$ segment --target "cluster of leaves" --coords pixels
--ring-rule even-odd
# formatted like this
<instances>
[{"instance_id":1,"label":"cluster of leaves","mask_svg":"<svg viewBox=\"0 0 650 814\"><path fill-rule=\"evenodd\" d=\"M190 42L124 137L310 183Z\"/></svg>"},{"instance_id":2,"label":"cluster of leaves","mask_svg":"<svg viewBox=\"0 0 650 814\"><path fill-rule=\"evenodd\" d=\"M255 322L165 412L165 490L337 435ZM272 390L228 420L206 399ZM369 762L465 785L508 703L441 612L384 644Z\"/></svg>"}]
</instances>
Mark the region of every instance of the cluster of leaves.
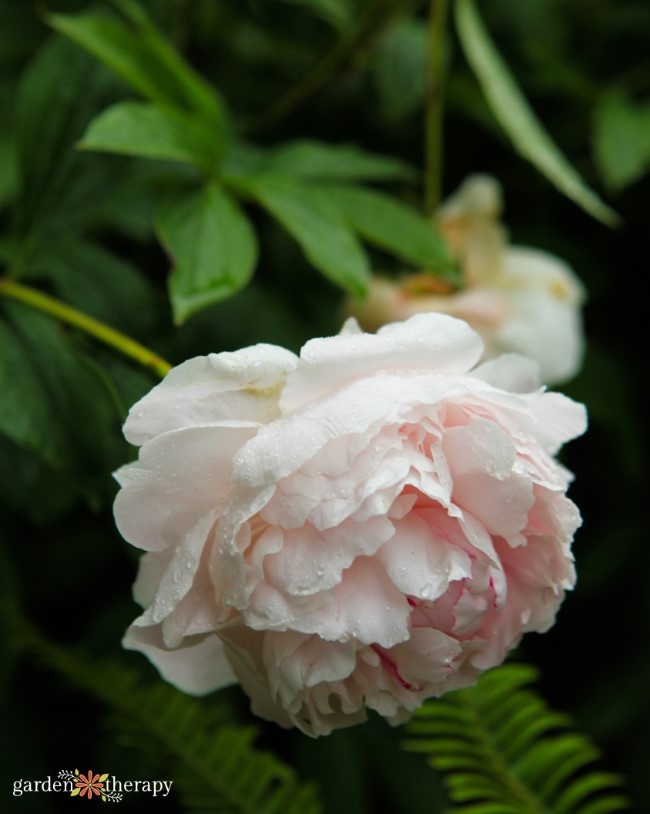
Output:
<instances>
[{"instance_id":1,"label":"cluster of leaves","mask_svg":"<svg viewBox=\"0 0 650 814\"><path fill-rule=\"evenodd\" d=\"M256 732L250 727L236 726L223 705L207 706L161 682L151 685L120 663L93 660L79 651L65 649L46 640L10 607L8 611L21 646L46 667L59 673L102 701L110 709L112 724L125 744L141 753L150 777L170 777L187 811L217 814L319 814L321 809L314 786L299 783L291 769L270 754L255 749L253 742Z\"/></svg>"},{"instance_id":2,"label":"cluster of leaves","mask_svg":"<svg viewBox=\"0 0 650 814\"><path fill-rule=\"evenodd\" d=\"M411 738L403 743L405 749L427 754L432 765L443 773L450 798L456 805L453 811L463 814L610 814L628 809L628 801L618 788L622 781L618 776L593 768L592 764L599 756L597 749L582 735L567 731L570 722L567 716L552 711L534 691L525 687L538 677L534 668L519 664L510 664L484 674L475 687L456 692L444 698L426 702L406 728Z\"/></svg>"}]
</instances>

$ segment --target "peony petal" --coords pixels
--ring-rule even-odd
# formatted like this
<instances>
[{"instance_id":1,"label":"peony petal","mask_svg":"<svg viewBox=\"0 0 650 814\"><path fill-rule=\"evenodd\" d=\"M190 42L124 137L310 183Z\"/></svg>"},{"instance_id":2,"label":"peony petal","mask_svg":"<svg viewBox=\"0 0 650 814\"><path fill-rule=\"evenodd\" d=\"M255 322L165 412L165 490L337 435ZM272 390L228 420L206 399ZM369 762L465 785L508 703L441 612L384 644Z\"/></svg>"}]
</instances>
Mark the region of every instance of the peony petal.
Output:
<instances>
[{"instance_id":1,"label":"peony petal","mask_svg":"<svg viewBox=\"0 0 650 814\"><path fill-rule=\"evenodd\" d=\"M530 405L530 410L536 421L536 436L545 449L551 454L555 454L564 443L580 436L587 430L587 416L585 407L560 393L543 393L531 398Z\"/></svg>"},{"instance_id":2,"label":"peony petal","mask_svg":"<svg viewBox=\"0 0 650 814\"><path fill-rule=\"evenodd\" d=\"M377 556L394 584L404 594L425 600L432 601L441 596L449 587L450 582L471 576L471 561L467 553L460 548L450 545L442 538L436 535L434 530L424 519L413 513L403 519L395 522L395 536L382 546Z\"/></svg>"},{"instance_id":3,"label":"peony petal","mask_svg":"<svg viewBox=\"0 0 650 814\"><path fill-rule=\"evenodd\" d=\"M193 358L173 368L161 383L131 408L123 431L128 441L140 445L163 433L182 428L209 425L232 420L266 423L278 416L277 402L280 389L287 375L297 365L297 356L277 346L260 344L231 353L227 352Z\"/></svg>"},{"instance_id":4,"label":"peony petal","mask_svg":"<svg viewBox=\"0 0 650 814\"><path fill-rule=\"evenodd\" d=\"M541 382L539 362L516 353L504 353L497 358L486 361L476 367L471 373L472 377L478 378L496 388L515 393L530 393L538 390Z\"/></svg>"},{"instance_id":5,"label":"peony petal","mask_svg":"<svg viewBox=\"0 0 650 814\"><path fill-rule=\"evenodd\" d=\"M222 687L234 683L236 679L226 655L223 644L217 635L213 634L188 640L180 647L168 650L163 643L160 626L148 627L131 626L122 641L123 648L143 652L158 669L166 680L181 690L193 695L203 695Z\"/></svg>"},{"instance_id":6,"label":"peony petal","mask_svg":"<svg viewBox=\"0 0 650 814\"><path fill-rule=\"evenodd\" d=\"M516 458L516 450L512 439L493 421L478 419L466 426L449 428L445 435L443 446L447 462L455 484L460 476L473 474L484 474L502 481L511 475Z\"/></svg>"},{"instance_id":7,"label":"peony petal","mask_svg":"<svg viewBox=\"0 0 650 814\"><path fill-rule=\"evenodd\" d=\"M175 550L170 562L161 578L152 604L142 616L133 624L146 626L160 622L171 613L190 590L201 559L202 552L214 527L218 514L213 510L202 517L184 536Z\"/></svg>"},{"instance_id":8,"label":"peony petal","mask_svg":"<svg viewBox=\"0 0 650 814\"><path fill-rule=\"evenodd\" d=\"M443 374L463 374L480 359L483 348L480 338L466 323L443 314L426 313L415 315L406 321L383 326L377 334L348 334L310 341L302 348L299 365L289 376L280 401L281 411L286 415L317 399L321 399L360 378L371 376L381 371L413 371Z\"/></svg>"},{"instance_id":9,"label":"peony petal","mask_svg":"<svg viewBox=\"0 0 650 814\"><path fill-rule=\"evenodd\" d=\"M251 427L230 427L194 428L167 433L154 439L142 447L139 460L120 469L115 475L122 488L115 499L114 512L117 525L123 537L135 546L148 550L161 550L169 546L174 546L195 523L197 518L221 504L226 498L231 488L229 472L233 455L256 431Z\"/></svg>"},{"instance_id":10,"label":"peony petal","mask_svg":"<svg viewBox=\"0 0 650 814\"><path fill-rule=\"evenodd\" d=\"M393 524L386 517L374 517L362 524L349 520L336 527L322 532L308 524L298 529L285 530L283 544L279 551L266 557L264 563L265 571L270 582L282 591L295 596L308 595L335 587L340 582L343 570L350 567L356 557L361 555L372 556L394 534Z\"/></svg>"},{"instance_id":11,"label":"peony petal","mask_svg":"<svg viewBox=\"0 0 650 814\"><path fill-rule=\"evenodd\" d=\"M236 455L233 468L233 479L251 486L274 483L297 470L318 453L332 440L356 434L366 434L379 421L384 427L394 424L402 424L417 405L433 405L466 392L466 381L439 376L425 375L408 377L395 375L382 374L352 383L336 395L310 405L301 412L261 428L254 438Z\"/></svg>"},{"instance_id":12,"label":"peony petal","mask_svg":"<svg viewBox=\"0 0 650 814\"><path fill-rule=\"evenodd\" d=\"M518 475L513 475L500 481L482 474L469 474L456 477L453 496L454 502L479 521L491 535L510 537L522 531L527 524L528 514L534 503L533 489L529 478Z\"/></svg>"}]
</instances>

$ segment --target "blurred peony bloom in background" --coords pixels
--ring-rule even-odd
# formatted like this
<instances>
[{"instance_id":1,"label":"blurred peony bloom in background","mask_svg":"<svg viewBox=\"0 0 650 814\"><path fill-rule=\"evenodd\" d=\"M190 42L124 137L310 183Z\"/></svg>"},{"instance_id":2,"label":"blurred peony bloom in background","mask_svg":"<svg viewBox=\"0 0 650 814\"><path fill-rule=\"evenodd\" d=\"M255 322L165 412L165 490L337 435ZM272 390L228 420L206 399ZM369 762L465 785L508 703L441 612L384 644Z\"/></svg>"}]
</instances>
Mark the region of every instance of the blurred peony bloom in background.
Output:
<instances>
[{"instance_id":1,"label":"blurred peony bloom in background","mask_svg":"<svg viewBox=\"0 0 650 814\"><path fill-rule=\"evenodd\" d=\"M485 344L485 358L492 358L504 352L517 352L532 358L539 364L542 382L551 385L561 383L573 377L580 370L584 348L581 309L585 291L571 268L559 258L538 249L508 245L505 232L499 221L502 205L500 185L490 176L477 175L469 177L452 197L442 205L437 216L437 223L462 274L463 288L458 292L449 284L427 274L412 275L398 281L377 277L372 282L366 300L362 303L348 302L347 311L358 319L364 329L372 331L387 323L405 319L418 312L437 311L466 320L481 336Z\"/></svg>"},{"instance_id":2,"label":"blurred peony bloom in background","mask_svg":"<svg viewBox=\"0 0 650 814\"><path fill-rule=\"evenodd\" d=\"M398 725L427 698L473 683L482 671L499 664L526 631L546 632L575 576L570 544L581 517L565 494L571 476L553 457L563 443L584 432L585 409L564 396L539 389L534 364L510 354L474 367L484 353L481 339L464 321L429 312L365 335L352 320L338 336L308 341L299 357L277 346L263 345L192 359L178 366L131 410L124 429L127 439L140 446L139 459L116 472L121 488L114 507L118 527L127 540L145 551L133 593L145 611L128 629L123 646L145 653L170 683L198 695L239 680L259 716L315 736L365 720L367 707Z\"/></svg>"}]
</instances>

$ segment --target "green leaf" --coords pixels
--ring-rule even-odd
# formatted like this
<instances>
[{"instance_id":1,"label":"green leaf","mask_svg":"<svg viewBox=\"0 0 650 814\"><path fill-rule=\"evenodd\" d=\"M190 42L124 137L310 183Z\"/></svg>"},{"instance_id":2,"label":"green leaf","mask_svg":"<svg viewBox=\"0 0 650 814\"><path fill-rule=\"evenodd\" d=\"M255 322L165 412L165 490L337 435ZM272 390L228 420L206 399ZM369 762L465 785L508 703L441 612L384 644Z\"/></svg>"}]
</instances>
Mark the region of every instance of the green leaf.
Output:
<instances>
[{"instance_id":1,"label":"green leaf","mask_svg":"<svg viewBox=\"0 0 650 814\"><path fill-rule=\"evenodd\" d=\"M343 31L352 20L354 8L350 0L281 0L285 3L303 7L309 10L315 15L320 17L332 25L336 29Z\"/></svg>"},{"instance_id":2,"label":"green leaf","mask_svg":"<svg viewBox=\"0 0 650 814\"><path fill-rule=\"evenodd\" d=\"M17 445L36 455L49 467L62 473L76 484L78 491L93 503L114 493L109 475L123 457L125 446L120 440L118 414L107 396L104 385L74 346L71 337L54 321L21 305L7 304L3 306L4 318L0 322L0 389L3 395L3 407L0 413L0 432Z\"/></svg>"},{"instance_id":3,"label":"green leaf","mask_svg":"<svg viewBox=\"0 0 650 814\"><path fill-rule=\"evenodd\" d=\"M48 254L54 242L63 236L67 238L88 223L103 203L103 191L119 180L122 161L113 156L86 156L78 153L72 148L90 120L115 97L117 82L106 69L72 44L59 37L52 37L40 50L21 78L17 95L15 117L15 140L19 178L19 193L15 209L15 227L18 252L24 266L41 248Z\"/></svg>"},{"instance_id":4,"label":"green leaf","mask_svg":"<svg viewBox=\"0 0 650 814\"><path fill-rule=\"evenodd\" d=\"M455 814L539 814L547 811L556 814L591 814L623 811L628 807L623 795L612 795L612 789L621 784L620 778L590 766L598 757L597 751L584 736L566 731L566 720L549 710L541 698L525 686L536 676L526 665L509 664L485 673L474 687L451 693L440 699L430 699L415 715L405 729L411 737L402 744L408 751L428 752L431 764L443 774ZM520 740L518 749L511 749L514 717L526 722L527 737ZM537 729L533 725L536 718L543 722Z\"/></svg>"},{"instance_id":5,"label":"green leaf","mask_svg":"<svg viewBox=\"0 0 650 814\"><path fill-rule=\"evenodd\" d=\"M151 104L129 101L116 104L105 111L92 121L77 146L81 149L110 152L154 159L164 159L191 163L213 171L218 164L218 154L214 151L215 142L206 140L202 131L192 121L172 110L161 108Z\"/></svg>"},{"instance_id":6,"label":"green leaf","mask_svg":"<svg viewBox=\"0 0 650 814\"><path fill-rule=\"evenodd\" d=\"M616 226L621 218L591 190L557 147L531 108L502 59L490 37L476 8L474 0L456 0L456 22L459 36L464 52L478 79L492 111L522 156L526 158L564 194L597 219L610 226Z\"/></svg>"},{"instance_id":7,"label":"green leaf","mask_svg":"<svg viewBox=\"0 0 650 814\"><path fill-rule=\"evenodd\" d=\"M601 98L596 111L594 135L594 147L596 162L607 185L614 190L619 190L639 180L650 168L650 103L640 104L633 102L618 90L613 89L606 92Z\"/></svg>"},{"instance_id":8,"label":"green leaf","mask_svg":"<svg viewBox=\"0 0 650 814\"><path fill-rule=\"evenodd\" d=\"M359 296L365 294L370 274L368 258L353 232L334 209L305 183L284 176L261 175L237 179L237 188L251 196L273 216L299 244L308 260L329 279L352 294Z\"/></svg>"},{"instance_id":9,"label":"green leaf","mask_svg":"<svg viewBox=\"0 0 650 814\"><path fill-rule=\"evenodd\" d=\"M175 322L179 325L192 314L207 306L230 296L245 286L250 279L257 261L257 242L251 225L235 201L220 186L212 185L198 190L183 191L167 202L161 209L157 218L157 226L162 242L173 258L175 264L169 280L169 289Z\"/></svg>"},{"instance_id":10,"label":"green leaf","mask_svg":"<svg viewBox=\"0 0 650 814\"><path fill-rule=\"evenodd\" d=\"M126 260L87 240L77 238L53 247L48 256L42 258L28 268L25 278L39 281L46 280L53 288L57 296L81 310L136 338L145 338L152 328L158 302L153 288L140 271Z\"/></svg>"},{"instance_id":11,"label":"green leaf","mask_svg":"<svg viewBox=\"0 0 650 814\"><path fill-rule=\"evenodd\" d=\"M400 121L415 113L424 101L426 88L427 44L428 40L426 22L418 19L407 19L392 29L380 44L377 50L374 65L374 76L382 112L390 122Z\"/></svg>"},{"instance_id":12,"label":"green leaf","mask_svg":"<svg viewBox=\"0 0 650 814\"><path fill-rule=\"evenodd\" d=\"M372 154L352 145L333 145L311 140L301 140L285 144L273 151L266 162L265 170L272 174L289 175L301 178L310 178L332 180L412 180L415 175L414 169L403 161L386 156Z\"/></svg>"},{"instance_id":13,"label":"green leaf","mask_svg":"<svg viewBox=\"0 0 650 814\"><path fill-rule=\"evenodd\" d=\"M366 240L388 251L403 260L427 271L451 274L452 264L445 243L432 222L414 210L388 195L372 190L349 186L327 185L318 188L317 193L346 222Z\"/></svg>"},{"instance_id":14,"label":"green leaf","mask_svg":"<svg viewBox=\"0 0 650 814\"><path fill-rule=\"evenodd\" d=\"M96 11L73 15L49 14L47 19L52 27L88 51L121 77L136 90L151 101L182 111L197 113L215 129L215 136L219 134L222 122L221 104L213 88L187 64L170 43L154 26L139 5L131 4L119 4L128 14L128 21Z\"/></svg>"},{"instance_id":15,"label":"green leaf","mask_svg":"<svg viewBox=\"0 0 650 814\"><path fill-rule=\"evenodd\" d=\"M226 719L225 704L191 697L162 682L144 683L125 663L90 660L85 654L53 645L14 612L21 642L43 663L104 703L113 714L113 724L133 748L144 755L158 777L172 777L175 796L179 797L184 811L220 812L230 814L320 814L322 808L315 787L301 781L290 767L273 755L254 747L255 730L233 725Z\"/></svg>"},{"instance_id":16,"label":"green leaf","mask_svg":"<svg viewBox=\"0 0 650 814\"><path fill-rule=\"evenodd\" d=\"M77 491L72 480L59 470L47 465L37 454L14 443L7 436L0 433L0 502L10 510L27 518L33 523L40 525L51 523L71 509L77 496ZM33 499L36 494L38 499Z\"/></svg>"}]
</instances>

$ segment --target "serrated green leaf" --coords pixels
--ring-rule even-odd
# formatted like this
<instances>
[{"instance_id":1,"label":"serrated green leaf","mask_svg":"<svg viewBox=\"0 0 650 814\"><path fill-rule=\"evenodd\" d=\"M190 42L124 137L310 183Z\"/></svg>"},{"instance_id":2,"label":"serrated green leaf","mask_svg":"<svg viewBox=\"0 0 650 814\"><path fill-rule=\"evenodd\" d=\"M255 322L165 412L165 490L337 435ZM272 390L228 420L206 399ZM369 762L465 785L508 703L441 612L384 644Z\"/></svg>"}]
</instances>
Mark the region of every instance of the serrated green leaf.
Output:
<instances>
[{"instance_id":1,"label":"serrated green leaf","mask_svg":"<svg viewBox=\"0 0 650 814\"><path fill-rule=\"evenodd\" d=\"M355 296L363 295L366 290L370 274L368 259L361 245L350 228L320 194L316 194L307 184L284 176L261 175L237 179L237 187L252 197L274 217L299 244L308 260L329 279Z\"/></svg>"},{"instance_id":2,"label":"serrated green leaf","mask_svg":"<svg viewBox=\"0 0 650 814\"><path fill-rule=\"evenodd\" d=\"M369 180L412 180L416 174L414 168L403 161L393 158L367 152L353 145L342 144L336 145L310 140L300 140L286 143L272 151L266 158L265 167L269 173L307 178L325 179L330 181Z\"/></svg>"},{"instance_id":3,"label":"serrated green leaf","mask_svg":"<svg viewBox=\"0 0 650 814\"><path fill-rule=\"evenodd\" d=\"M596 109L593 139L595 159L606 183L612 190L619 190L639 180L650 168L650 103L640 104L633 102L617 89L612 89L603 94Z\"/></svg>"},{"instance_id":4,"label":"serrated green leaf","mask_svg":"<svg viewBox=\"0 0 650 814\"><path fill-rule=\"evenodd\" d=\"M115 16L95 11L85 12L75 15L49 14L47 20L52 27L88 51L121 77L136 90L151 101L183 111L198 113L215 128L214 137L221 135L222 114L221 105L213 88L185 62L165 37L156 30L141 7L131 3L128 23Z\"/></svg>"},{"instance_id":5,"label":"serrated green leaf","mask_svg":"<svg viewBox=\"0 0 650 814\"><path fill-rule=\"evenodd\" d=\"M185 162L214 171L218 167L219 154L215 149L216 141L206 139L200 127L173 110L161 108L152 104L128 101L119 103L109 108L92 121L77 146L84 150L102 151L154 159L164 159Z\"/></svg>"},{"instance_id":6,"label":"serrated green leaf","mask_svg":"<svg viewBox=\"0 0 650 814\"><path fill-rule=\"evenodd\" d=\"M182 191L162 206L157 217L157 227L162 242L175 261L169 280L169 290L175 321L179 325L189 316L207 306L230 296L245 286L250 279L257 260L257 242L250 223L235 201L220 186L210 185L198 190Z\"/></svg>"},{"instance_id":7,"label":"serrated green leaf","mask_svg":"<svg viewBox=\"0 0 650 814\"><path fill-rule=\"evenodd\" d=\"M447 275L452 273L452 264L444 241L431 222L417 212L388 195L372 190L350 186L328 185L317 188L316 193L345 221L365 239L404 260L430 272Z\"/></svg>"},{"instance_id":8,"label":"serrated green leaf","mask_svg":"<svg viewBox=\"0 0 650 814\"><path fill-rule=\"evenodd\" d=\"M460 40L467 58L475 73L494 114L522 156L526 158L563 193L595 218L610 226L616 226L621 218L591 190L557 147L533 111L501 57L490 37L477 10L474 0L456 0L456 22Z\"/></svg>"}]
</instances>

